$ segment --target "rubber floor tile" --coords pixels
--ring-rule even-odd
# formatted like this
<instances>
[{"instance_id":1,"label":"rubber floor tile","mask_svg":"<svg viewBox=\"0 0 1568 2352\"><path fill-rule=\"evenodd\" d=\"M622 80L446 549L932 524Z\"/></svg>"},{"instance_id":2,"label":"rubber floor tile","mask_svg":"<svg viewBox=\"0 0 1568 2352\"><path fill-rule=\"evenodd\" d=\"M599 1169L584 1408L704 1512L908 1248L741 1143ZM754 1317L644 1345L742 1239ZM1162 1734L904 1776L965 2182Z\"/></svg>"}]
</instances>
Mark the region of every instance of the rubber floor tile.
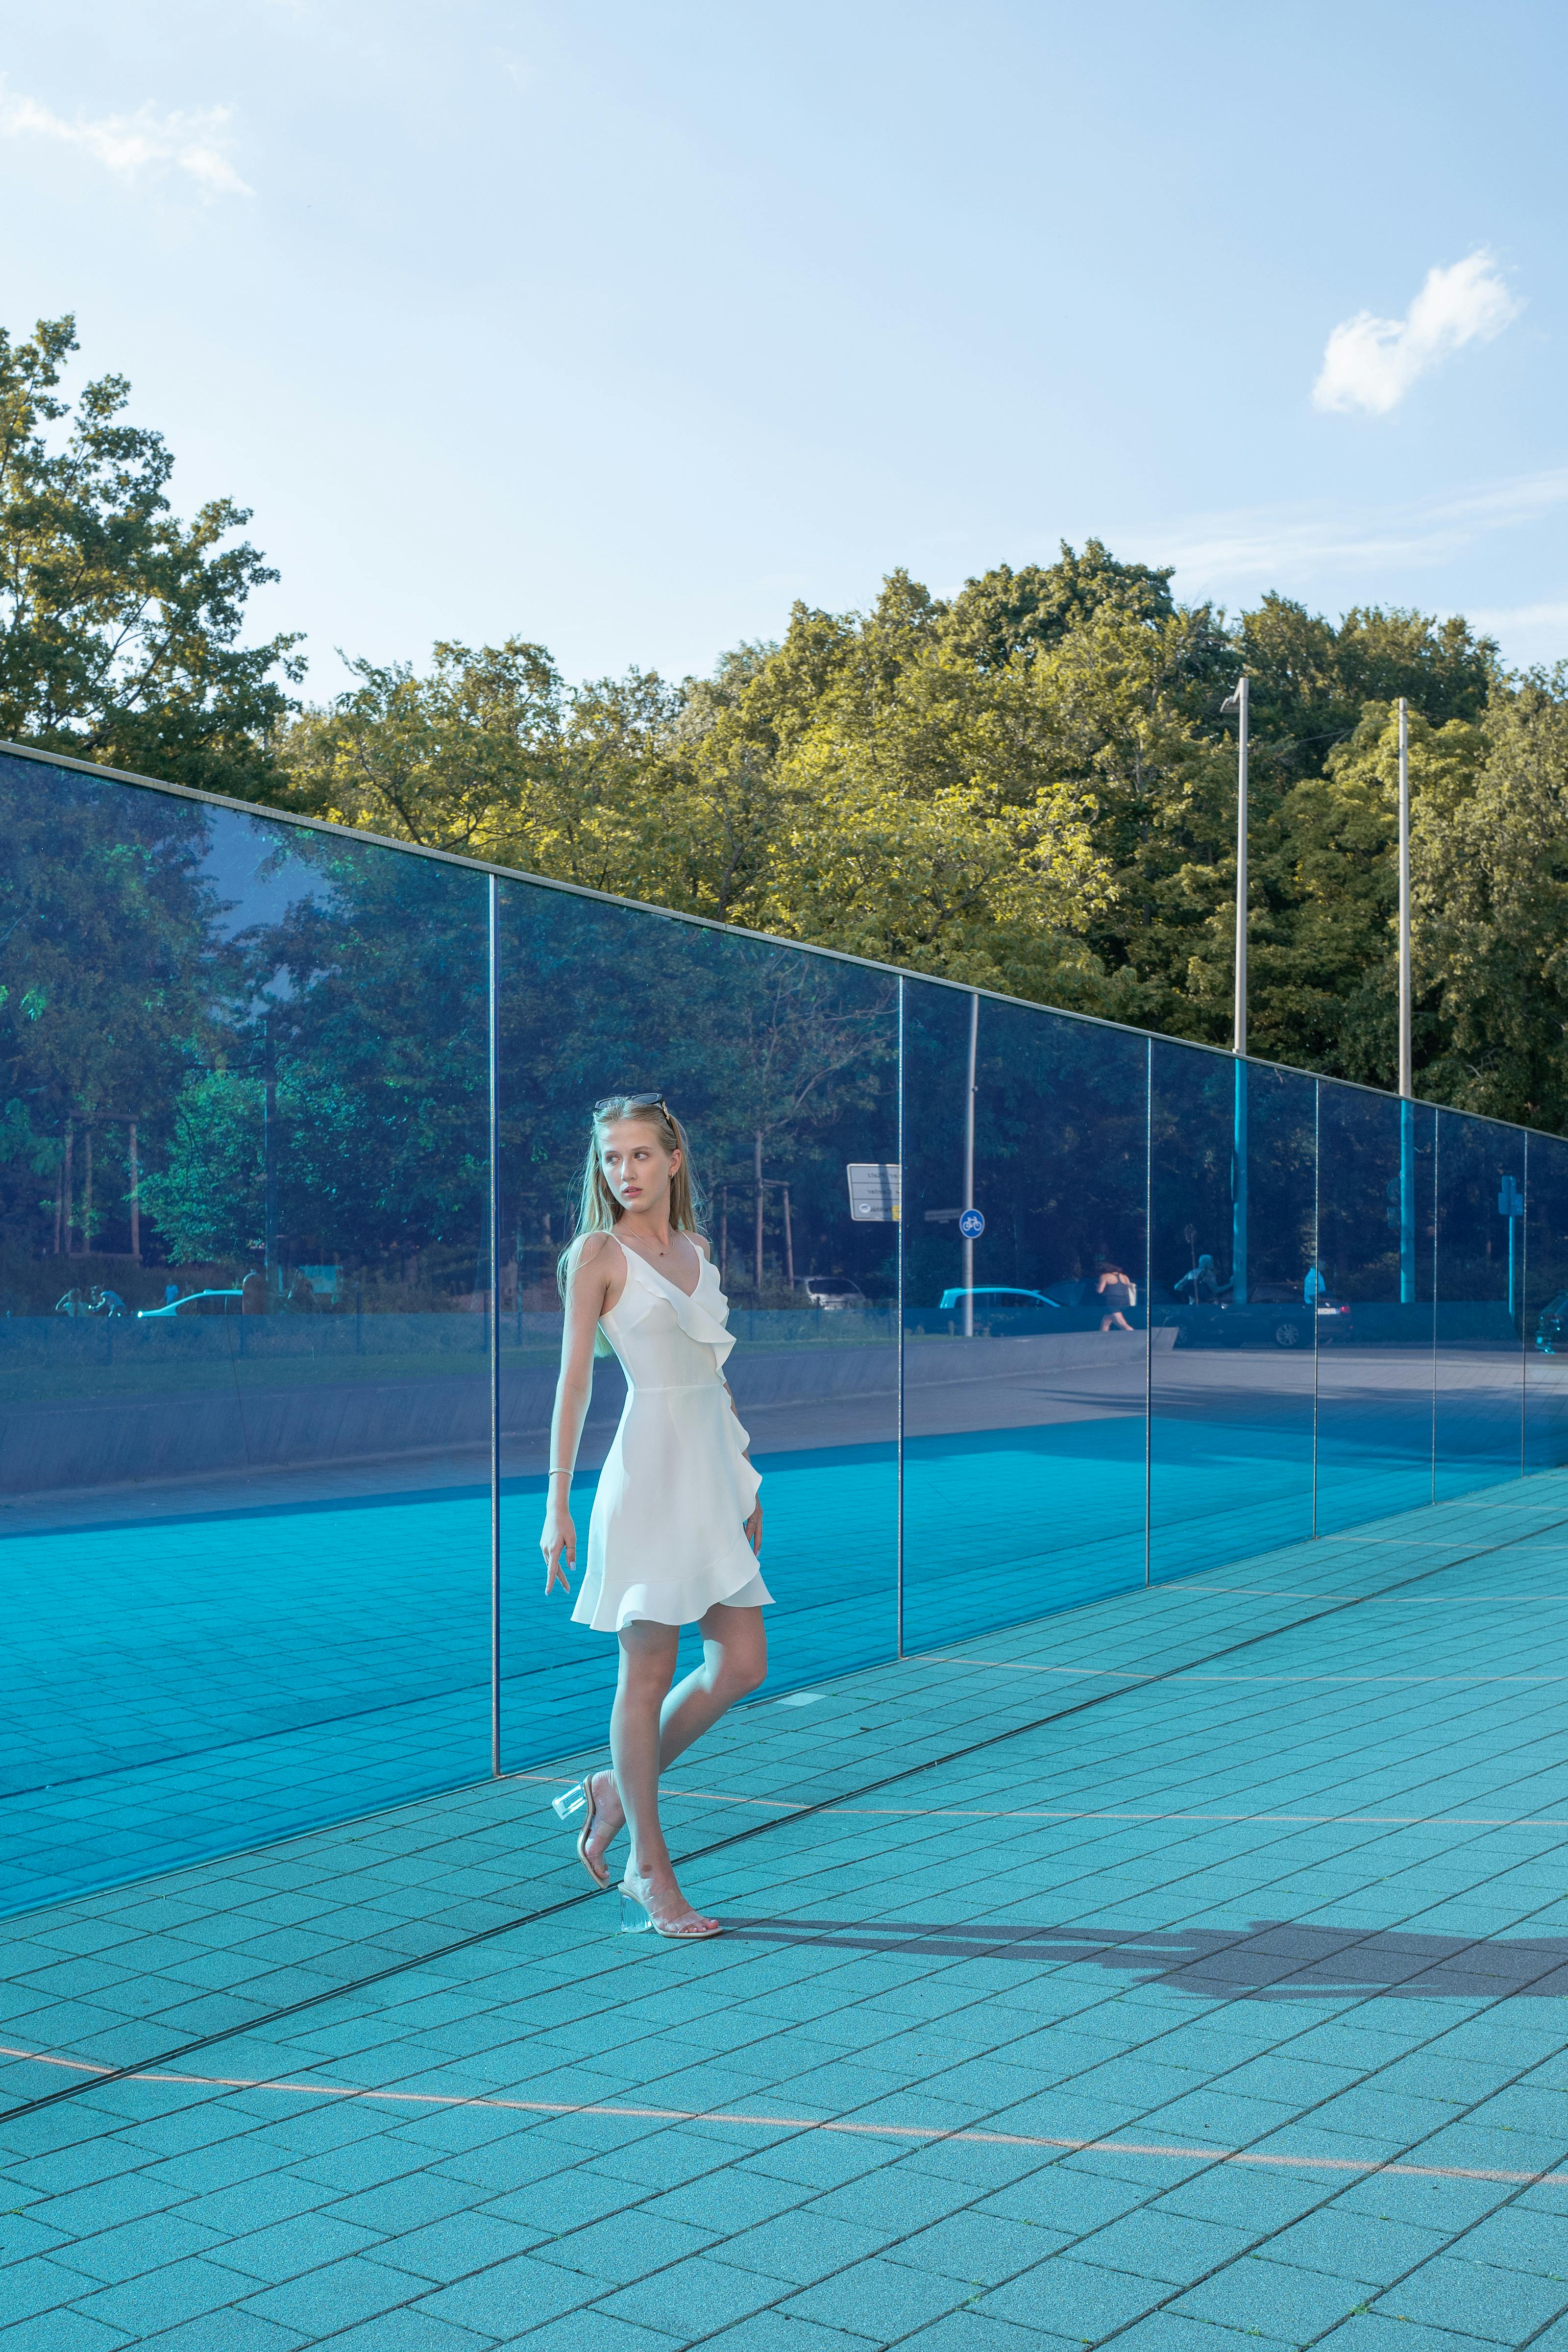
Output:
<instances>
[{"instance_id":1,"label":"rubber floor tile","mask_svg":"<svg viewBox=\"0 0 1568 2352\"><path fill-rule=\"evenodd\" d=\"M307 2335L325 2336L408 2301L418 2289L409 2274L357 2254L340 2260L282 2284L246 2295L244 2307Z\"/></svg>"},{"instance_id":2,"label":"rubber floor tile","mask_svg":"<svg viewBox=\"0 0 1568 2352\"><path fill-rule=\"evenodd\" d=\"M1557 2315L1568 2300L1568 2291L1560 2281L1528 2275L1522 2272L1438 2256L1391 2289L1372 2306L1377 2315L1473 2335L1500 2344L1514 2345Z\"/></svg>"},{"instance_id":3,"label":"rubber floor tile","mask_svg":"<svg viewBox=\"0 0 1568 2352\"><path fill-rule=\"evenodd\" d=\"M504 2339L542 2326L599 2297L605 2290L602 2283L521 2255L416 2299L417 2307L462 2328ZM403 2273L406 2292L410 2274Z\"/></svg>"},{"instance_id":4,"label":"rubber floor tile","mask_svg":"<svg viewBox=\"0 0 1568 2352\"><path fill-rule=\"evenodd\" d=\"M776 2310L765 2310L741 2321L711 2340L727 2352L865 2352L874 2339L791 2317Z\"/></svg>"},{"instance_id":5,"label":"rubber floor tile","mask_svg":"<svg viewBox=\"0 0 1568 2352\"><path fill-rule=\"evenodd\" d=\"M1253 2330L1238 2331L1183 2316L1171 2311L1155 2312L1136 2323L1115 2339L1118 2352L1270 2352L1270 2348L1282 2341Z\"/></svg>"},{"instance_id":6,"label":"rubber floor tile","mask_svg":"<svg viewBox=\"0 0 1568 2352\"><path fill-rule=\"evenodd\" d=\"M700 2252L711 2242L712 2232L666 2219L656 2221L642 2211L620 2212L534 2247L534 2260L553 2264L597 2282L601 2292L610 2287L628 2284L687 2255Z\"/></svg>"},{"instance_id":7,"label":"rubber floor tile","mask_svg":"<svg viewBox=\"0 0 1568 2352\"><path fill-rule=\"evenodd\" d=\"M973 2210L953 2215L888 2249L886 2259L933 2272L977 2288L996 2286L1035 2266L1070 2242L1066 2232L1052 2232Z\"/></svg>"},{"instance_id":8,"label":"rubber floor tile","mask_svg":"<svg viewBox=\"0 0 1568 2352\"><path fill-rule=\"evenodd\" d=\"M137 2335L150 2336L198 2315L238 2302L253 2291L254 2282L232 2269L199 2257L176 2263L158 2272L78 2298L75 2306L82 2315Z\"/></svg>"},{"instance_id":9,"label":"rubber floor tile","mask_svg":"<svg viewBox=\"0 0 1568 2352\"><path fill-rule=\"evenodd\" d=\"M222 2260L247 2274L250 2283L243 2292L248 2296L255 2294L257 2281L278 2286L331 2263L379 2246L380 2241L373 2232L342 2222L331 2214L313 2211L300 2214L224 2244Z\"/></svg>"},{"instance_id":10,"label":"rubber floor tile","mask_svg":"<svg viewBox=\"0 0 1568 2352\"><path fill-rule=\"evenodd\" d=\"M869 2261L857 2263L853 2270L810 2287L780 2306L788 2314L883 2341L893 2341L965 2301L973 2291L961 2284L885 2262Z\"/></svg>"},{"instance_id":11,"label":"rubber floor tile","mask_svg":"<svg viewBox=\"0 0 1568 2352\"><path fill-rule=\"evenodd\" d=\"M416 2310L403 2309L384 2314L331 2337L332 2352L489 2352L493 2339L459 2328Z\"/></svg>"},{"instance_id":12,"label":"rubber floor tile","mask_svg":"<svg viewBox=\"0 0 1568 2352\"><path fill-rule=\"evenodd\" d=\"M482 2210L465 2210L422 2228L382 2242L377 2258L420 2279L443 2284L530 2252L543 2232L527 2229Z\"/></svg>"},{"instance_id":13,"label":"rubber floor tile","mask_svg":"<svg viewBox=\"0 0 1568 2352\"><path fill-rule=\"evenodd\" d=\"M1139 2278L1083 2262L1070 2253L1046 2261L1030 2272L974 2303L978 2312L1080 2340L1100 2336L1131 2322L1167 2296L1171 2290L1164 2282Z\"/></svg>"},{"instance_id":14,"label":"rubber floor tile","mask_svg":"<svg viewBox=\"0 0 1568 2352\"><path fill-rule=\"evenodd\" d=\"M904 2339L899 2352L1055 2352L1055 2347L1071 2346L1071 2352L1080 2352L1080 2339L1055 2336L962 2309L945 2315L932 2325Z\"/></svg>"},{"instance_id":15,"label":"rubber floor tile","mask_svg":"<svg viewBox=\"0 0 1568 2352\"><path fill-rule=\"evenodd\" d=\"M1405 2221L1363 2214L1340 2202L1288 2227L1269 2242L1267 2251L1272 2259L1375 2288L1386 2285L1439 2250L1447 2233ZM1464 2242L1469 2248L1474 2239L1468 2237Z\"/></svg>"},{"instance_id":16,"label":"rubber floor tile","mask_svg":"<svg viewBox=\"0 0 1568 2352\"><path fill-rule=\"evenodd\" d=\"M1255 2328L1289 2343L1314 2336L1340 2322L1368 2299L1361 2284L1255 2255L1243 2258L1179 2298L1173 2307L1182 2315L1244 2330Z\"/></svg>"},{"instance_id":17,"label":"rubber floor tile","mask_svg":"<svg viewBox=\"0 0 1568 2352\"><path fill-rule=\"evenodd\" d=\"M1186 2284L1239 2254L1256 2233L1147 2207L1121 2218L1078 2242L1072 2251L1083 2262L1172 2284Z\"/></svg>"},{"instance_id":18,"label":"rubber floor tile","mask_svg":"<svg viewBox=\"0 0 1568 2352\"><path fill-rule=\"evenodd\" d=\"M670 2352L671 2343L679 2340L595 2310L584 2309L552 2321L527 2336L530 2352Z\"/></svg>"},{"instance_id":19,"label":"rubber floor tile","mask_svg":"<svg viewBox=\"0 0 1568 2352\"><path fill-rule=\"evenodd\" d=\"M142 2342L160 2352L293 2352L310 2340L300 2334L239 2309L232 2308L212 2312Z\"/></svg>"},{"instance_id":20,"label":"rubber floor tile","mask_svg":"<svg viewBox=\"0 0 1568 2352\"><path fill-rule=\"evenodd\" d=\"M712 2250L726 2263L774 2280L803 2286L850 2265L867 2261L882 2250L889 2233L865 2229L824 2214L816 2207L782 2215L739 2234L726 2238Z\"/></svg>"},{"instance_id":21,"label":"rubber floor tile","mask_svg":"<svg viewBox=\"0 0 1568 2352\"><path fill-rule=\"evenodd\" d=\"M687 2339L707 2336L779 2300L780 2283L753 2270L742 2270L711 2256L695 2256L604 2298L594 2307L619 2318Z\"/></svg>"},{"instance_id":22,"label":"rubber floor tile","mask_svg":"<svg viewBox=\"0 0 1568 2352\"><path fill-rule=\"evenodd\" d=\"M5 2352L118 2352L118 2347L147 2340L68 2310L22 2321L5 2334Z\"/></svg>"},{"instance_id":23,"label":"rubber floor tile","mask_svg":"<svg viewBox=\"0 0 1568 2352\"><path fill-rule=\"evenodd\" d=\"M0 2329L69 2305L89 2290L89 2283L80 2271L43 2255L26 2258L0 2269Z\"/></svg>"}]
</instances>

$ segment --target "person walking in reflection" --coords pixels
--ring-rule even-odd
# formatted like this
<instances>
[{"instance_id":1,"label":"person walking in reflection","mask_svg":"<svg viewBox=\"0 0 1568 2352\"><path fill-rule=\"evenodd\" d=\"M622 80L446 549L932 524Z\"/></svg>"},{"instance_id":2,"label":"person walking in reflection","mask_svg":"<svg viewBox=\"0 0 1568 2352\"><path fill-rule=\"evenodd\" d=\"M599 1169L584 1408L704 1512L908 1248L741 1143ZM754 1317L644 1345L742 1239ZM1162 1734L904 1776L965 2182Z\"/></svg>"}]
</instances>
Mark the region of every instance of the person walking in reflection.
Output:
<instances>
[{"instance_id":1,"label":"person walking in reflection","mask_svg":"<svg viewBox=\"0 0 1568 2352\"><path fill-rule=\"evenodd\" d=\"M1117 1264L1101 1259L1096 1287L1104 1312L1100 1328L1102 1334L1115 1328L1131 1332L1132 1328L1126 1318L1126 1310L1135 1303L1135 1289L1130 1278Z\"/></svg>"},{"instance_id":2,"label":"person walking in reflection","mask_svg":"<svg viewBox=\"0 0 1568 2352\"><path fill-rule=\"evenodd\" d=\"M610 1723L611 1771L593 1771L555 1804L563 1818L586 1811L576 1850L596 1885L611 1885L605 1853L624 1822L632 1845L622 1884L623 1925L684 1940L718 1935L721 1923L693 1910L679 1890L659 1822L660 1771L765 1677L766 1646L761 1608L772 1601L757 1565L763 1528L759 1481L721 1368L734 1342L727 1328L728 1307L700 1225L686 1137L660 1095L616 1096L595 1107L575 1238L561 1262L566 1319L551 1438L548 1500L541 1539L548 1595L558 1584L569 1593L578 1549L568 1495L591 1391L593 1356L614 1349L626 1375L627 1400L592 1505L585 1570L573 1611L573 1621L618 1636L619 1675ZM680 1626L696 1622L704 1646L702 1664L674 1684Z\"/></svg>"}]
</instances>

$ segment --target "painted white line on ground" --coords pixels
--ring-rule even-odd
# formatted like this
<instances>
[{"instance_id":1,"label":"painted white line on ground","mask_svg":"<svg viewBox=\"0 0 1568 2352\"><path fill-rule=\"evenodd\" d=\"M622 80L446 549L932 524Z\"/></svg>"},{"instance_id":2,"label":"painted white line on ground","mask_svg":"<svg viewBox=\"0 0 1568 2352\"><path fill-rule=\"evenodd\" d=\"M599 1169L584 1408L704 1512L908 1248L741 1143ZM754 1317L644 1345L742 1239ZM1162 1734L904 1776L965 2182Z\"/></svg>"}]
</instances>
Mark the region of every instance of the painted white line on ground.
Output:
<instances>
[{"instance_id":1,"label":"painted white line on ground","mask_svg":"<svg viewBox=\"0 0 1568 2352\"><path fill-rule=\"evenodd\" d=\"M1088 1821L1225 1824L1472 1827L1568 1831L1568 1816L1483 1817L1446 1814L1415 1816L1125 1810L1121 1809L901 1807L831 1806L815 1809L804 1803L686 1788L666 1780L664 1794L700 1802L788 1813L814 1811L816 1818L921 1818L988 1821L997 1820ZM508 1776L559 1787L560 1776L530 1773Z\"/></svg>"},{"instance_id":2,"label":"painted white line on ground","mask_svg":"<svg viewBox=\"0 0 1568 2352\"><path fill-rule=\"evenodd\" d=\"M1314 2171L1358 2177L1380 2175L1568 2187L1568 2172L1531 2172L1499 2168L1423 2165L1398 2160L1329 2157L1066 2137L725 2111L591 2103L546 2102L473 2095L401 2091L310 2080L225 2077L150 2071L120 2076L120 2080L155 2084L263 2093L324 2099L355 2099L406 2105L494 2110L547 2116L584 2116L612 2119L726 2126L792 2132L807 2131L927 2143L947 2141ZM118 2070L65 2057L0 2045L0 2055L93 2077L117 2074Z\"/></svg>"}]
</instances>

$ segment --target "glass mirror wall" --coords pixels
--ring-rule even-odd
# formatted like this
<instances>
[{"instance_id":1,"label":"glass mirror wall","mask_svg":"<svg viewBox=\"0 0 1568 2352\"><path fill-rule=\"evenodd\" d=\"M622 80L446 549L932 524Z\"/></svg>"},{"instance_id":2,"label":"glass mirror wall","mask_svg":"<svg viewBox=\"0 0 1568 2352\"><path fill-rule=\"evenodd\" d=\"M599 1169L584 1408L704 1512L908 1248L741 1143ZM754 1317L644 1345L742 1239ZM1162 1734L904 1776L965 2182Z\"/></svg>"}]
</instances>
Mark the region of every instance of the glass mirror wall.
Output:
<instances>
[{"instance_id":1,"label":"glass mirror wall","mask_svg":"<svg viewBox=\"0 0 1568 2352\"><path fill-rule=\"evenodd\" d=\"M1308 1294L1316 1254L1316 1082L1300 1074L1155 1040L1151 1052L1151 1282L1150 1564L1153 1581L1309 1538L1312 1534L1316 1314Z\"/></svg>"},{"instance_id":2,"label":"glass mirror wall","mask_svg":"<svg viewBox=\"0 0 1568 2352\"><path fill-rule=\"evenodd\" d=\"M1434 1499L1440 1499L1521 1474L1524 1369L1521 1339L1524 1252L1524 1138L1521 1130L1442 1109L1437 1117L1434 1433Z\"/></svg>"},{"instance_id":3,"label":"glass mirror wall","mask_svg":"<svg viewBox=\"0 0 1568 2352\"><path fill-rule=\"evenodd\" d=\"M1317 1419L1317 1530L1321 1535L1432 1500L1435 1111L1430 1107L1324 1082L1320 1090Z\"/></svg>"},{"instance_id":4,"label":"glass mirror wall","mask_svg":"<svg viewBox=\"0 0 1568 2352\"><path fill-rule=\"evenodd\" d=\"M796 1684L890 1655L897 1643L898 1385L896 1191L898 982L852 963L524 882L500 886L501 1332L503 1595L502 1680L503 1757L532 1760L603 1736L616 1643L574 1623L559 1591L545 1606L537 1548L562 1322L556 1265L573 1226L595 1102L617 1092L660 1091L686 1127L735 1344L723 1368L763 1480L763 1555L773 1680ZM626 1398L615 1357L599 1360L572 1507L584 1547L595 1484ZM856 1192L851 1169L883 1171Z\"/></svg>"},{"instance_id":5,"label":"glass mirror wall","mask_svg":"<svg viewBox=\"0 0 1568 2352\"><path fill-rule=\"evenodd\" d=\"M5 1118L0 1262L6 1605L3 1749L11 1882L0 1900L124 1876L472 1778L487 1766L487 1338L481 1298L486 1158L485 877L439 862L34 761L0 758L0 816L9 848L4 955Z\"/></svg>"},{"instance_id":6,"label":"glass mirror wall","mask_svg":"<svg viewBox=\"0 0 1568 2352\"><path fill-rule=\"evenodd\" d=\"M916 981L904 982L904 1640L916 1649L1143 1583L1148 1325L1146 1222L1147 1041L1132 1034Z\"/></svg>"},{"instance_id":7,"label":"glass mirror wall","mask_svg":"<svg viewBox=\"0 0 1568 2352\"><path fill-rule=\"evenodd\" d=\"M1525 1268L1521 1297L1525 1388L1523 1458L1526 1471L1560 1466L1568 1457L1568 1140L1531 1133L1526 1136L1526 1218L1524 1231Z\"/></svg>"}]
</instances>

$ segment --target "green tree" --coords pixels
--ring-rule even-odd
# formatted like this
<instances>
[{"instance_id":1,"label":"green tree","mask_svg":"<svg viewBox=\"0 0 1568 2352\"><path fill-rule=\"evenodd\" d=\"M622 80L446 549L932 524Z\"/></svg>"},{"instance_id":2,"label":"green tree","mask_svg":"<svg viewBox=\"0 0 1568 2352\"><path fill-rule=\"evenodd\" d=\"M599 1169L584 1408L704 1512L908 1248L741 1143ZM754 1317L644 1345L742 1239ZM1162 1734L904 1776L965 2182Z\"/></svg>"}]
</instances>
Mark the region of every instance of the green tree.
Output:
<instances>
[{"instance_id":1,"label":"green tree","mask_svg":"<svg viewBox=\"0 0 1568 2352\"><path fill-rule=\"evenodd\" d=\"M188 525L173 515L166 491L174 460L159 433L123 421L131 388L121 375L102 375L83 387L73 414L56 391L76 342L72 319L40 321L32 338L16 342L0 330L0 738L248 798L269 798L283 782L270 747L289 704L281 683L303 675L289 634L250 646L240 642L250 593L278 577L248 542L233 541L250 515L226 498L206 502Z\"/></svg>"}]
</instances>

